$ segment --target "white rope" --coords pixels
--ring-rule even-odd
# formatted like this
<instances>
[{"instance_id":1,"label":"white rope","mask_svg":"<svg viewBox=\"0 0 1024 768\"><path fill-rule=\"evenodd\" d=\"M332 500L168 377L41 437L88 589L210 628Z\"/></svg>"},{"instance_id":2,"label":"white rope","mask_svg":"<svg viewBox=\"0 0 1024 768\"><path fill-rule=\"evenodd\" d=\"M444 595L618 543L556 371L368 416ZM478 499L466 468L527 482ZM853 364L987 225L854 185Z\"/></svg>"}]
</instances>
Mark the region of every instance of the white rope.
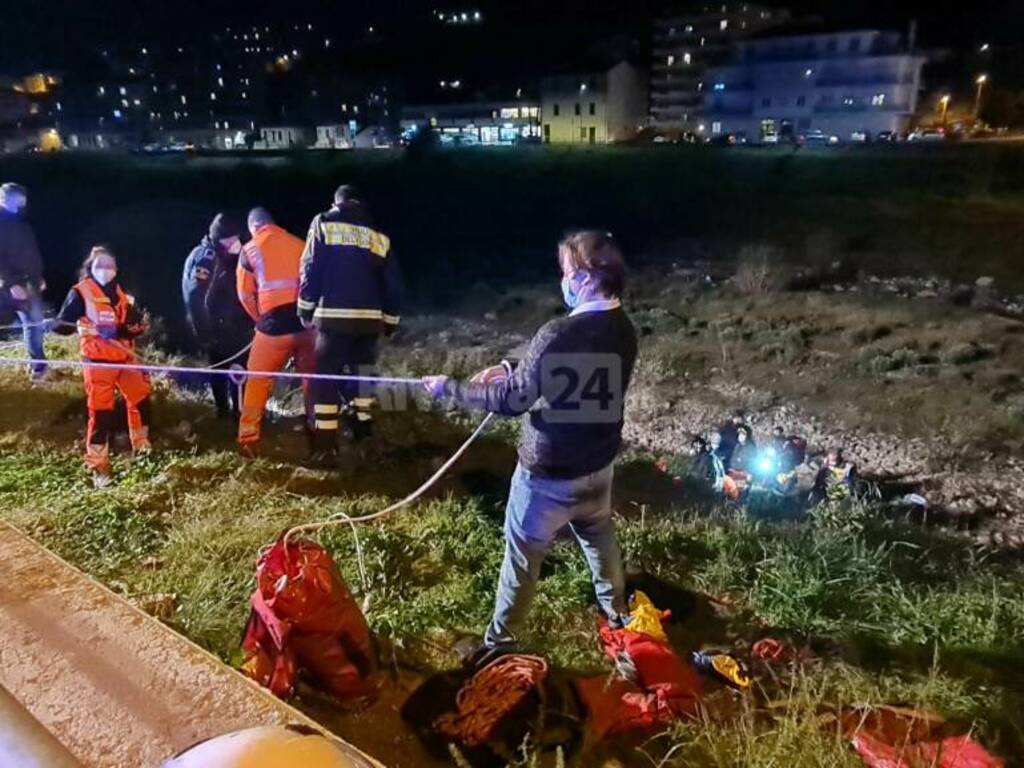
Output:
<instances>
[{"instance_id":1,"label":"white rope","mask_svg":"<svg viewBox=\"0 0 1024 768\"><path fill-rule=\"evenodd\" d=\"M22 366L35 363L45 365L52 368L130 370L156 374L184 373L193 374L222 375L232 377L253 378L280 378L284 379L363 382L377 384L406 385L422 386L422 378L371 376L263 371L246 371L231 369L215 369L185 366L140 364L132 363L112 363L76 360L48 360L44 359L0 357L0 366Z\"/></svg>"},{"instance_id":2,"label":"white rope","mask_svg":"<svg viewBox=\"0 0 1024 768\"><path fill-rule=\"evenodd\" d=\"M326 528L347 525L351 527L355 541L359 571L365 594L369 591L365 565L356 527L356 523L365 523L380 519L412 504L434 486L466 452L469 448L483 433L494 417L495 413L488 413L468 438L442 466L424 483L403 499L375 513L353 517L341 511L324 521L302 524L292 527L283 536L283 546L287 557L289 539L294 535L305 533L316 533Z\"/></svg>"}]
</instances>

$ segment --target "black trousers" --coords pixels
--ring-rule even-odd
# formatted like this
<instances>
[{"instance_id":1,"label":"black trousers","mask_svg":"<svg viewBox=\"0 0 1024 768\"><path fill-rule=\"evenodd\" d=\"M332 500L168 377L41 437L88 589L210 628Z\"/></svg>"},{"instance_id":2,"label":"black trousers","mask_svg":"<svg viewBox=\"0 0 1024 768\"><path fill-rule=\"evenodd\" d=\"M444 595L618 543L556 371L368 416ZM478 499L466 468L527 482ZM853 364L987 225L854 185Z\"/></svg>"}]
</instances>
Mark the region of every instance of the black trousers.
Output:
<instances>
[{"instance_id":1,"label":"black trousers","mask_svg":"<svg viewBox=\"0 0 1024 768\"><path fill-rule=\"evenodd\" d=\"M225 417L231 415L237 417L240 412L240 393L239 388L228 376L221 374L209 375L209 381L218 415ZM221 362L238 351L238 347L230 348L215 346L207 350L207 356L211 366ZM237 365L246 368L248 353L235 357L217 368L225 370Z\"/></svg>"},{"instance_id":2,"label":"black trousers","mask_svg":"<svg viewBox=\"0 0 1024 768\"><path fill-rule=\"evenodd\" d=\"M362 382L313 380L311 386L313 406L312 424L314 449L321 451L336 450L338 435L343 421L357 441L369 436L372 431L373 385ZM320 330L317 336L315 347L316 373L327 375L353 375L374 376L378 352L378 337L374 335L356 335Z\"/></svg>"}]
</instances>

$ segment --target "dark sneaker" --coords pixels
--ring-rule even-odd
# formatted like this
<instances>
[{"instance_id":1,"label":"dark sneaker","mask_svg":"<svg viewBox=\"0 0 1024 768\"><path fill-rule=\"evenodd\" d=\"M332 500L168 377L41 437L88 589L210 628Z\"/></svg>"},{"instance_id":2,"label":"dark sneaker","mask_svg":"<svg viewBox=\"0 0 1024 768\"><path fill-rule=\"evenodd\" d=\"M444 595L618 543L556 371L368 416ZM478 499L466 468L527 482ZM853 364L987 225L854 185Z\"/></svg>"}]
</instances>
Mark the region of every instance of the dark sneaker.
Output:
<instances>
[{"instance_id":1,"label":"dark sneaker","mask_svg":"<svg viewBox=\"0 0 1024 768\"><path fill-rule=\"evenodd\" d=\"M463 667L477 671L487 666L499 658L517 653L518 649L515 643L503 643L491 646L484 643L463 659Z\"/></svg>"}]
</instances>

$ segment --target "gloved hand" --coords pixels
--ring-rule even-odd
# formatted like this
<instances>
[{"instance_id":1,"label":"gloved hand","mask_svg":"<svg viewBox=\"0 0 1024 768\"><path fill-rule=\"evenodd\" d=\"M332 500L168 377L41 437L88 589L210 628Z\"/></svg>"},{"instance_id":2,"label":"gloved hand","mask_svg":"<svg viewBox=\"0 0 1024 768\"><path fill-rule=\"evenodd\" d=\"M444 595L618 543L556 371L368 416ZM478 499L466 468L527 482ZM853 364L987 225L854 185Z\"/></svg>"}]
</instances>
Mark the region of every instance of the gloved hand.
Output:
<instances>
[{"instance_id":1,"label":"gloved hand","mask_svg":"<svg viewBox=\"0 0 1024 768\"><path fill-rule=\"evenodd\" d=\"M439 376L429 376L423 377L422 382L426 390L434 399L439 399L445 396L445 387L450 377L441 375Z\"/></svg>"},{"instance_id":2,"label":"gloved hand","mask_svg":"<svg viewBox=\"0 0 1024 768\"><path fill-rule=\"evenodd\" d=\"M489 384L495 381L507 380L510 376L510 365L505 361L501 364L484 369L473 376L470 381L474 384Z\"/></svg>"}]
</instances>

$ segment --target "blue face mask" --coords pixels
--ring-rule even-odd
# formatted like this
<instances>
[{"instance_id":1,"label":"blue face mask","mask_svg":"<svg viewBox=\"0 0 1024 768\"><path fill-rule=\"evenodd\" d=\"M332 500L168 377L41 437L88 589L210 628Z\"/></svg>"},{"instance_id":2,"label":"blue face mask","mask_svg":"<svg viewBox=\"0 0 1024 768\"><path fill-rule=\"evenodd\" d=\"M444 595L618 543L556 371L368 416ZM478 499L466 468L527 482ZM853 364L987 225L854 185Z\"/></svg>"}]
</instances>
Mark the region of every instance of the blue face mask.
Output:
<instances>
[{"instance_id":1,"label":"blue face mask","mask_svg":"<svg viewBox=\"0 0 1024 768\"><path fill-rule=\"evenodd\" d=\"M564 303L570 309L575 309L579 303L579 298L572 287L570 277L563 277L561 281L561 287Z\"/></svg>"}]
</instances>

